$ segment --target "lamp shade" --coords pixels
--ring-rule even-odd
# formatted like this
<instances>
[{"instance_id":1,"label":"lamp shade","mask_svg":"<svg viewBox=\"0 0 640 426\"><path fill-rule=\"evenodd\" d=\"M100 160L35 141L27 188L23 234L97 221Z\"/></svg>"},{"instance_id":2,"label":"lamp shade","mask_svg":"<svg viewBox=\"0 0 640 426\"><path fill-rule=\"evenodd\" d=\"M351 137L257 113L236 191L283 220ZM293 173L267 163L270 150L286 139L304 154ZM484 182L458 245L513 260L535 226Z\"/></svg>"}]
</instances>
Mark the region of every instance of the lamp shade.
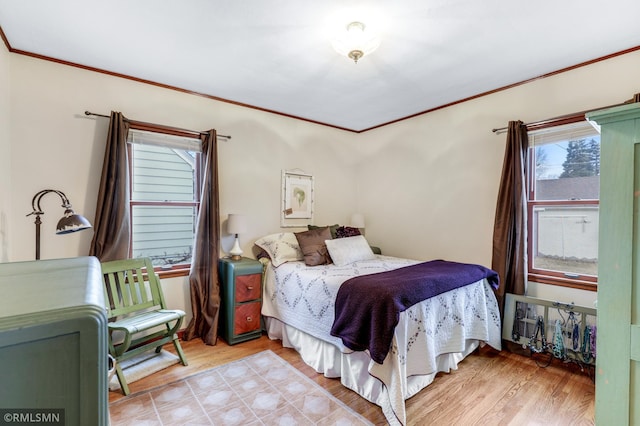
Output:
<instances>
[{"instance_id":1,"label":"lamp shade","mask_svg":"<svg viewBox=\"0 0 640 426\"><path fill-rule=\"evenodd\" d=\"M68 208L64 211L64 215L58 222L56 229L56 234L65 234L78 231L92 227L91 223L83 216L75 213L72 209Z\"/></svg>"},{"instance_id":2,"label":"lamp shade","mask_svg":"<svg viewBox=\"0 0 640 426\"><path fill-rule=\"evenodd\" d=\"M356 228L365 228L365 222L364 215L361 213L355 213L351 215L350 226Z\"/></svg>"},{"instance_id":3,"label":"lamp shade","mask_svg":"<svg viewBox=\"0 0 640 426\"><path fill-rule=\"evenodd\" d=\"M240 234L246 232L246 228L247 228L245 216L241 214L229 214L227 224L227 232L230 234Z\"/></svg>"}]
</instances>

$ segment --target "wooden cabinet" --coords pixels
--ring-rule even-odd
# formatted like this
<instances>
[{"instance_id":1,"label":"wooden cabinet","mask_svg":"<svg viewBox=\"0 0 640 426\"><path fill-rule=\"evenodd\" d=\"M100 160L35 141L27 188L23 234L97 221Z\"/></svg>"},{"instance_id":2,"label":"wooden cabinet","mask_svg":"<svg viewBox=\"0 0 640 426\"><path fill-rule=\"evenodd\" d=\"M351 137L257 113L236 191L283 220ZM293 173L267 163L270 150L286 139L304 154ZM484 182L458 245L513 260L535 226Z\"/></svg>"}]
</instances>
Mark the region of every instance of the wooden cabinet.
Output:
<instances>
[{"instance_id":1,"label":"wooden cabinet","mask_svg":"<svg viewBox=\"0 0 640 426\"><path fill-rule=\"evenodd\" d=\"M0 263L0 354L0 409L6 414L25 414L42 415L70 426L95 425L108 425L107 366L107 325L100 264L94 256L77 258L6 263Z\"/></svg>"},{"instance_id":2,"label":"wooden cabinet","mask_svg":"<svg viewBox=\"0 0 640 426\"><path fill-rule=\"evenodd\" d=\"M263 267L260 262L252 259L244 258L236 261L228 258L224 258L219 260L219 270L221 286L221 315L219 320L221 336L231 345L260 337L262 331L261 326L262 278Z\"/></svg>"}]
</instances>

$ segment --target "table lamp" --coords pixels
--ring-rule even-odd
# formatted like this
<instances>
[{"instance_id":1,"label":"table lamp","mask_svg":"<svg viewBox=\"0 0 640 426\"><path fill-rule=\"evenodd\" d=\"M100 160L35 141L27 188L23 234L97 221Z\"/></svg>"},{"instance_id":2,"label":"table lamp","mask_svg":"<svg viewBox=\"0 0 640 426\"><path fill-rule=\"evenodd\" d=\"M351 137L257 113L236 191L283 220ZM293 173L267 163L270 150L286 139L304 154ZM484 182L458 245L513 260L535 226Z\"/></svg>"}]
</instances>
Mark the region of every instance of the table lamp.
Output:
<instances>
[{"instance_id":1,"label":"table lamp","mask_svg":"<svg viewBox=\"0 0 640 426\"><path fill-rule=\"evenodd\" d=\"M240 246L238 235L240 233L246 232L246 223L244 215L240 214L229 214L227 224L227 230L229 234L235 234L235 242L232 248L229 253L232 260L241 260L243 252Z\"/></svg>"}]
</instances>

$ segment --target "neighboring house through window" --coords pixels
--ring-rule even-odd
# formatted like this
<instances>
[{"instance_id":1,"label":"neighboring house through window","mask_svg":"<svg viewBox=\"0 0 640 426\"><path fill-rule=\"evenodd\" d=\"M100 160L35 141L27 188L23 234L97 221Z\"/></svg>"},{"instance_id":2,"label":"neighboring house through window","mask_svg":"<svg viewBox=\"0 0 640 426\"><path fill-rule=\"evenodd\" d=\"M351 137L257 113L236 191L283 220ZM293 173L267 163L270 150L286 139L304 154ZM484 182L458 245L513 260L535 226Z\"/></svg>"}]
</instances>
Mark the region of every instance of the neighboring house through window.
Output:
<instances>
[{"instance_id":1,"label":"neighboring house through window","mask_svg":"<svg viewBox=\"0 0 640 426\"><path fill-rule=\"evenodd\" d=\"M597 285L599 210L600 141L599 132L584 119L578 122L529 131L529 158L527 182L528 192L528 268L529 280L594 290Z\"/></svg>"},{"instance_id":2,"label":"neighboring house through window","mask_svg":"<svg viewBox=\"0 0 640 426\"><path fill-rule=\"evenodd\" d=\"M130 129L128 139L130 166L130 192L131 236L130 249L131 257L150 257L155 266L164 269L186 268L191 262L193 242L200 197L200 163L201 141L195 138L175 135L159 132Z\"/></svg>"}]
</instances>

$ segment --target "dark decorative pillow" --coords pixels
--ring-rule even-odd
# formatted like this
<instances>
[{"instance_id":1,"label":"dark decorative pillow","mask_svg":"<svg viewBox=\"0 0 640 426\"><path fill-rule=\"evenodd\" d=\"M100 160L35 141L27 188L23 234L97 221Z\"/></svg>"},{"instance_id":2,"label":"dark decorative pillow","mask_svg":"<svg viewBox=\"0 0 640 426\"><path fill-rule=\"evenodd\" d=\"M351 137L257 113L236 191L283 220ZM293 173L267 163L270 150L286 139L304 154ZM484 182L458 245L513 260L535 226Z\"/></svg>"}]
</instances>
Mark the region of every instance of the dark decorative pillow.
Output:
<instances>
[{"instance_id":1,"label":"dark decorative pillow","mask_svg":"<svg viewBox=\"0 0 640 426\"><path fill-rule=\"evenodd\" d=\"M336 224L334 225L328 226L331 235L331 239L335 239L336 237L336 232L337 228L341 225ZM308 225L308 230L312 230L326 227L327 226L322 226Z\"/></svg>"},{"instance_id":2,"label":"dark decorative pillow","mask_svg":"<svg viewBox=\"0 0 640 426\"><path fill-rule=\"evenodd\" d=\"M308 266L316 266L331 263L331 259L328 252L325 242L325 240L331 240L331 234L328 226L307 231L295 233L299 245L304 257L305 264Z\"/></svg>"},{"instance_id":3,"label":"dark decorative pillow","mask_svg":"<svg viewBox=\"0 0 640 426\"><path fill-rule=\"evenodd\" d=\"M336 233L336 238L342 238L356 236L362 235L358 228L342 226L337 228Z\"/></svg>"}]
</instances>

